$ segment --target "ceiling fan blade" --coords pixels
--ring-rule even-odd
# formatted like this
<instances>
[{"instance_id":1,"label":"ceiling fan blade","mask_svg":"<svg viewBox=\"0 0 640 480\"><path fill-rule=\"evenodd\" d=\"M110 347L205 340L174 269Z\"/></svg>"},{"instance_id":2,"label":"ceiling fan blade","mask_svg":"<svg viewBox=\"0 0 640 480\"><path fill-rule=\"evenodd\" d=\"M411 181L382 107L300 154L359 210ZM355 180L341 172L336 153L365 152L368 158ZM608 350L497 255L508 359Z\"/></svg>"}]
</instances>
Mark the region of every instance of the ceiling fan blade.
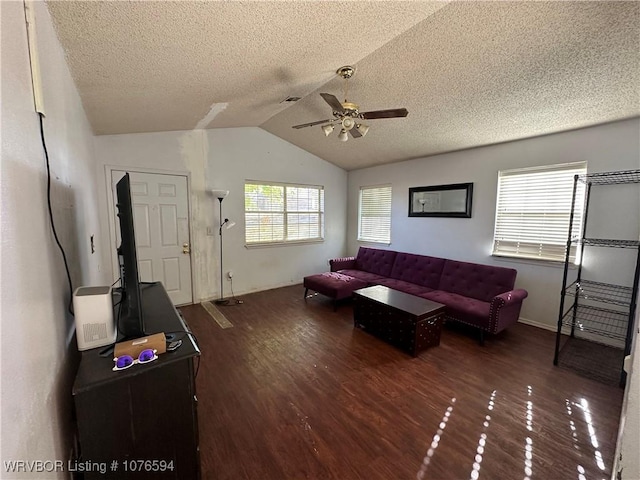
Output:
<instances>
[{"instance_id":1,"label":"ceiling fan blade","mask_svg":"<svg viewBox=\"0 0 640 480\"><path fill-rule=\"evenodd\" d=\"M351 129L350 128L349 132L354 138L358 138L362 137L362 135L355 127Z\"/></svg>"},{"instance_id":2,"label":"ceiling fan blade","mask_svg":"<svg viewBox=\"0 0 640 480\"><path fill-rule=\"evenodd\" d=\"M364 119L378 119L387 118L406 117L408 114L408 110L405 108L400 108L396 109L392 109L364 112L360 114L360 117Z\"/></svg>"},{"instance_id":3,"label":"ceiling fan blade","mask_svg":"<svg viewBox=\"0 0 640 480\"><path fill-rule=\"evenodd\" d=\"M340 101L333 95L326 93L320 93L320 94L325 101L331 106L333 110L337 112L342 113L345 111Z\"/></svg>"},{"instance_id":4,"label":"ceiling fan blade","mask_svg":"<svg viewBox=\"0 0 640 480\"><path fill-rule=\"evenodd\" d=\"M293 126L292 128L297 129L313 126L325 123L328 123L332 121L331 119L324 119L326 120L317 121Z\"/></svg>"}]
</instances>

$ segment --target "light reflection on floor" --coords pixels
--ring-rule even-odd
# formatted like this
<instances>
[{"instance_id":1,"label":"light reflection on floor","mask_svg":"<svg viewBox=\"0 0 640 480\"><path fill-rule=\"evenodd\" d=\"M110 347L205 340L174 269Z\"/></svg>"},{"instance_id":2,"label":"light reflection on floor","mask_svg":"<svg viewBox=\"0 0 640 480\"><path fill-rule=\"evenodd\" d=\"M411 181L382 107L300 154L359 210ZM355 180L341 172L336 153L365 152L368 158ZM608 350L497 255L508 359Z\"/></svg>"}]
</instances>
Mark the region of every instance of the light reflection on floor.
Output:
<instances>
[{"instance_id":1,"label":"light reflection on floor","mask_svg":"<svg viewBox=\"0 0 640 480\"><path fill-rule=\"evenodd\" d=\"M582 465L578 465L577 467L578 473L578 480L586 480L585 474L585 470L583 466Z\"/></svg>"},{"instance_id":2,"label":"light reflection on floor","mask_svg":"<svg viewBox=\"0 0 640 480\"><path fill-rule=\"evenodd\" d=\"M571 407L571 402L567 399L565 399L565 404L568 415L570 419L569 422L569 426L571 431L573 443L576 450L580 450L578 443L578 441L575 424L572 418L573 411Z\"/></svg>"},{"instance_id":3,"label":"light reflection on floor","mask_svg":"<svg viewBox=\"0 0 640 480\"><path fill-rule=\"evenodd\" d=\"M478 480L482 461L487 439L487 433L486 433L491 421L491 417L488 413L483 424L483 430L480 436L478 443L470 477L471 480ZM496 390L494 390L491 394L487 408L491 412L494 408L495 404Z\"/></svg>"},{"instance_id":4,"label":"light reflection on floor","mask_svg":"<svg viewBox=\"0 0 640 480\"><path fill-rule=\"evenodd\" d=\"M530 480L533 473L533 441L529 435L525 439L525 452L524 471L525 475L523 480ZM529 385L527 389L526 416L526 428L528 432L533 432L533 403L531 399L532 395L532 387Z\"/></svg>"},{"instance_id":5,"label":"light reflection on floor","mask_svg":"<svg viewBox=\"0 0 640 480\"><path fill-rule=\"evenodd\" d=\"M600 471L605 472L606 466L601 452L588 401L584 398L574 401L565 398L565 406L572 440L578 459L582 456L585 449L588 445L580 442L578 426L585 425L573 414L577 409L582 411L589 437L589 442L593 448L594 461ZM534 465L533 448L535 435L533 427L534 416L533 387L529 384L526 391L525 414L524 455L524 473L523 480L532 480L534 473ZM488 411L483 420L480 434L469 478L473 480L479 480L481 466L487 445L488 437L488 430L492 420L491 413L497 406L496 398L498 390L494 390L490 395L487 406ZM452 398L448 407L444 414L416 476L417 480L425 480L428 467L442 438L445 429L454 409L456 398ZM587 470L583 464L576 463L577 480L587 480Z\"/></svg>"},{"instance_id":6,"label":"light reflection on floor","mask_svg":"<svg viewBox=\"0 0 640 480\"><path fill-rule=\"evenodd\" d=\"M587 426L592 446L593 446L595 450L594 455L596 464L600 470L604 471L606 467L603 460L601 452L599 450L599 445L595 429L592 422L592 418L588 403L586 399L582 398L580 404L574 403L575 406L582 409Z\"/></svg>"},{"instance_id":7,"label":"light reflection on floor","mask_svg":"<svg viewBox=\"0 0 640 480\"><path fill-rule=\"evenodd\" d=\"M455 397L451 399L450 404L443 416L439 425L439 427L436 433L433 437L432 442L428 451L416 476L418 480L422 480L423 479L427 468L437 448L442 437L447 424L453 411L454 405L456 401Z\"/></svg>"},{"instance_id":8,"label":"light reflection on floor","mask_svg":"<svg viewBox=\"0 0 640 480\"><path fill-rule=\"evenodd\" d=\"M569 399L565 399L565 404L568 416L570 417L569 424L575 449L580 450L579 442L576 425L573 419L573 406L583 411L584 418L586 423L590 441L591 444L594 449L594 460L598 468L603 472L607 469L601 453L599 450L599 443L592 420L592 416L590 411L588 402L585 398L581 398L579 402L570 402ZM585 469L583 465L577 464L578 480L586 480Z\"/></svg>"}]
</instances>

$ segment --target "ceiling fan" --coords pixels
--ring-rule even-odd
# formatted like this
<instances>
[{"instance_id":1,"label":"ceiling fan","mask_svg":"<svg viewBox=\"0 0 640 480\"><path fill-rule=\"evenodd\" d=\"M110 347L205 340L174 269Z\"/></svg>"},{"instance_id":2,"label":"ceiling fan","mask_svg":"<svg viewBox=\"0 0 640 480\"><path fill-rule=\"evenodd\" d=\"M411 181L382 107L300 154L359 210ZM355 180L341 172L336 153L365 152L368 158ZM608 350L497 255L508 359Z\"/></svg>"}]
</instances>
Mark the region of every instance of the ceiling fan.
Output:
<instances>
[{"instance_id":1,"label":"ceiling fan","mask_svg":"<svg viewBox=\"0 0 640 480\"><path fill-rule=\"evenodd\" d=\"M341 141L348 141L347 131L355 138L363 137L369 129L368 125L363 124L360 120L368 120L388 118L406 117L408 114L407 108L403 108L380 110L365 112L360 112L357 104L347 101L347 88L348 84L347 80L352 77L355 72L355 68L351 66L343 66L337 70L337 74L345 80L344 91L345 102L340 102L334 95L326 93L319 93L322 97L333 109L333 118L316 121L293 126L294 130L322 124L322 129L327 137L334 129L336 125L340 126L341 130L338 137Z\"/></svg>"}]
</instances>

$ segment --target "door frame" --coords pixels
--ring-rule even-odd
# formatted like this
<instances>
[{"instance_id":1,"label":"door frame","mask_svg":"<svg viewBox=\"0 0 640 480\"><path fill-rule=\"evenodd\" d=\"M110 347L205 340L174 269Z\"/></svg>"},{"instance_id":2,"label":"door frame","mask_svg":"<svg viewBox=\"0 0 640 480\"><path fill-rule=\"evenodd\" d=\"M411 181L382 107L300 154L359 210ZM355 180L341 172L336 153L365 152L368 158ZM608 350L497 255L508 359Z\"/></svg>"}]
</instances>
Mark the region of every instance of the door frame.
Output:
<instances>
[{"instance_id":1,"label":"door frame","mask_svg":"<svg viewBox=\"0 0 640 480\"><path fill-rule=\"evenodd\" d=\"M192 217L191 192L191 174L187 171L183 171L159 169L140 167L128 167L120 165L105 165L105 179L107 195L107 203L109 226L109 237L111 249L111 256L112 274L116 277L111 280L115 281L118 277L119 268L118 261L116 239L116 223L115 225L116 214L114 200L114 194L112 190L112 172L118 171L147 174L168 175L185 177L187 182L187 199L189 243L193 253L193 241L194 237ZM189 253L189 258L191 278L191 304L194 304L195 278L194 271L193 254Z\"/></svg>"}]
</instances>

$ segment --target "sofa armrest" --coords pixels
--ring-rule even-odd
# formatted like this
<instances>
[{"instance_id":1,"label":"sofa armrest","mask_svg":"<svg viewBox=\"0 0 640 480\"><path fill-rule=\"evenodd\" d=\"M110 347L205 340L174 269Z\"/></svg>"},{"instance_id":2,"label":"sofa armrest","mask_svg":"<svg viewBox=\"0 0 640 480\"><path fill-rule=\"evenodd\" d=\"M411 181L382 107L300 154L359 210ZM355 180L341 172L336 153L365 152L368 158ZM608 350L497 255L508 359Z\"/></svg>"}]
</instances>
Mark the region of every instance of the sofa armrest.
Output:
<instances>
[{"instance_id":1,"label":"sofa armrest","mask_svg":"<svg viewBox=\"0 0 640 480\"><path fill-rule=\"evenodd\" d=\"M497 333L518 321L519 315L523 300L528 297L528 292L523 289L516 289L503 293L493 298L490 305L489 333Z\"/></svg>"},{"instance_id":2,"label":"sofa armrest","mask_svg":"<svg viewBox=\"0 0 640 480\"><path fill-rule=\"evenodd\" d=\"M346 269L351 269L355 268L356 261L355 257L345 257L341 258L329 259L330 267L330 271L334 272Z\"/></svg>"},{"instance_id":3,"label":"sofa armrest","mask_svg":"<svg viewBox=\"0 0 640 480\"><path fill-rule=\"evenodd\" d=\"M492 304L494 301L503 302L503 306L511 305L517 303L521 303L528 296L528 292L523 289L514 289L514 290L503 293L495 297L492 301Z\"/></svg>"}]
</instances>

